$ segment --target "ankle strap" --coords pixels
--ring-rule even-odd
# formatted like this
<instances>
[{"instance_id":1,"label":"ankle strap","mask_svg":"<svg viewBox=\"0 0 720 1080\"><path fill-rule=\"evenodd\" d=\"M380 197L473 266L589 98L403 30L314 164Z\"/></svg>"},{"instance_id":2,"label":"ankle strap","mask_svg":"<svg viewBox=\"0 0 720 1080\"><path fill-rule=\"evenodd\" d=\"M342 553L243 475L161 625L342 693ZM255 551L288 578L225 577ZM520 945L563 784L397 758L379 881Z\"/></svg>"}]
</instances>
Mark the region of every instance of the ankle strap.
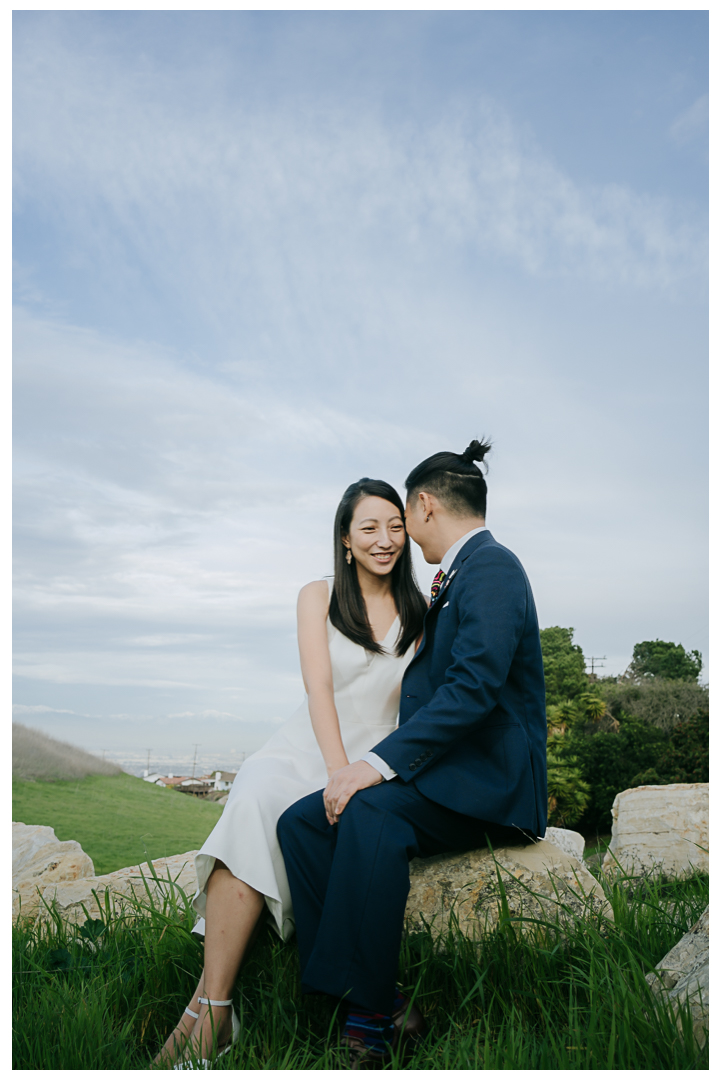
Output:
<instances>
[{"instance_id":1,"label":"ankle strap","mask_svg":"<svg viewBox=\"0 0 720 1080\"><path fill-rule=\"evenodd\" d=\"M197 1001L201 1004L207 1004L211 1006L227 1006L232 1005L232 999L222 1000L217 1000L209 999L206 997L198 997Z\"/></svg>"},{"instance_id":2,"label":"ankle strap","mask_svg":"<svg viewBox=\"0 0 720 1080\"><path fill-rule=\"evenodd\" d=\"M199 1017L199 1014L195 1012L188 1007L184 1009L185 1013L196 1019Z\"/></svg>"}]
</instances>

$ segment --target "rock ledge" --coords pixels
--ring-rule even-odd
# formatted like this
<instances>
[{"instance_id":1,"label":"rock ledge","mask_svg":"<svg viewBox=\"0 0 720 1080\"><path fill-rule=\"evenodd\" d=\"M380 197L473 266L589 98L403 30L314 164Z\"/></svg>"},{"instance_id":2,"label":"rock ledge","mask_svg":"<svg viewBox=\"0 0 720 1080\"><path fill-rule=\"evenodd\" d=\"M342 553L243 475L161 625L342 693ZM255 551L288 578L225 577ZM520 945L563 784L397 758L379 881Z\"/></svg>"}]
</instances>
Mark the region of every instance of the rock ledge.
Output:
<instances>
[{"instance_id":1,"label":"rock ledge","mask_svg":"<svg viewBox=\"0 0 720 1080\"><path fill-rule=\"evenodd\" d=\"M578 858L547 838L536 843L499 848L493 854L487 849L413 860L410 865L411 886L405 916L409 927L417 930L428 924L436 936L452 923L466 936L479 937L493 929L500 919L503 900L498 876L502 883L510 915L563 925L601 913L607 918L612 918L612 912L600 885ZM519 922L520 929L527 930L537 924Z\"/></svg>"},{"instance_id":2,"label":"rock ledge","mask_svg":"<svg viewBox=\"0 0 720 1080\"><path fill-rule=\"evenodd\" d=\"M688 1001L691 1007L695 1038L701 1047L705 1045L709 1026L709 906L693 926L656 966L657 974L651 972L645 977L653 990L658 996L666 996L677 1013L679 1004Z\"/></svg>"}]
</instances>

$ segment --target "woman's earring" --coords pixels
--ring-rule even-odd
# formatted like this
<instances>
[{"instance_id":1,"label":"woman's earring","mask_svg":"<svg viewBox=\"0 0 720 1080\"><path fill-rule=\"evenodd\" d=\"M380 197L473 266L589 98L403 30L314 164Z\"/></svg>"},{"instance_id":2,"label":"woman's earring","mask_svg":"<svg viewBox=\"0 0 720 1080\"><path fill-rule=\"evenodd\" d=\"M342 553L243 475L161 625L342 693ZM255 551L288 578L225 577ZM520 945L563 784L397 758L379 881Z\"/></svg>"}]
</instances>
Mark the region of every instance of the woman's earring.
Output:
<instances>
[{"instance_id":1,"label":"woman's earring","mask_svg":"<svg viewBox=\"0 0 720 1080\"><path fill-rule=\"evenodd\" d=\"M348 549L346 553L346 561L348 565L350 565L352 561L352 554L350 549Z\"/></svg>"}]
</instances>

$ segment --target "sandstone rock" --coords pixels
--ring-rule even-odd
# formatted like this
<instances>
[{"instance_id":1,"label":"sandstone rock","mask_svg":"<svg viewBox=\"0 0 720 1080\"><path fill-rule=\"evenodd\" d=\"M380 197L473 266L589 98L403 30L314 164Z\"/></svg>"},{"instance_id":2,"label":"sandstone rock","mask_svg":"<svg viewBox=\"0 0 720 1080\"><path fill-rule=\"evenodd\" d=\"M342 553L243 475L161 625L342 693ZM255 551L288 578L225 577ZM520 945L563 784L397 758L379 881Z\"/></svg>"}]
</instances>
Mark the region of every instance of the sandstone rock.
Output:
<instances>
[{"instance_id":1,"label":"sandstone rock","mask_svg":"<svg viewBox=\"0 0 720 1080\"><path fill-rule=\"evenodd\" d=\"M623 791L615 797L612 810L612 839L603 861L603 871L611 872L621 869L628 872L646 875L650 873L661 872L669 876L681 876L692 872L695 868L707 870L709 842L708 825L708 784L692 784L649 785Z\"/></svg>"},{"instance_id":2,"label":"sandstone rock","mask_svg":"<svg viewBox=\"0 0 720 1080\"><path fill-rule=\"evenodd\" d=\"M71 924L82 925L88 918L101 918L101 905L104 913L107 895L114 913L133 909L132 898L145 904L161 902L164 896L173 895L182 903L181 888L190 901L196 891L197 883L194 865L195 850L179 855L152 861L157 881L147 863L122 869L105 875L72 882L48 885L42 892L43 900L48 904L54 902L55 909L64 921ZM46 913L40 918L48 918Z\"/></svg>"},{"instance_id":3,"label":"sandstone rock","mask_svg":"<svg viewBox=\"0 0 720 1080\"><path fill-rule=\"evenodd\" d=\"M582 862L584 853L585 843L584 837L579 833L564 828L547 827L544 840L554 844L567 854L572 856Z\"/></svg>"},{"instance_id":4,"label":"sandstone rock","mask_svg":"<svg viewBox=\"0 0 720 1080\"><path fill-rule=\"evenodd\" d=\"M451 914L462 932L472 937L491 931L499 921L501 899L497 872L499 868L510 914L563 924L601 912L612 919L612 913L599 884L578 858L545 839L531 844L496 849L494 855L487 849L413 860L410 865L411 885L405 915L410 929L419 929L428 923L435 935L448 926ZM523 930L536 924L528 923Z\"/></svg>"},{"instance_id":5,"label":"sandstone rock","mask_svg":"<svg viewBox=\"0 0 720 1080\"><path fill-rule=\"evenodd\" d=\"M13 821L12 881L13 897L13 922L21 915L33 919L37 916L42 890L48 885L92 878L94 874L93 862L76 841L59 841L52 828L46 826L28 825Z\"/></svg>"},{"instance_id":6,"label":"sandstone rock","mask_svg":"<svg viewBox=\"0 0 720 1080\"><path fill-rule=\"evenodd\" d=\"M693 1030L700 1047L705 1045L709 1025L709 907L702 916L656 966L658 975L652 972L645 977L656 994L665 996L677 1011L679 1003L689 1002L693 1021Z\"/></svg>"}]
</instances>

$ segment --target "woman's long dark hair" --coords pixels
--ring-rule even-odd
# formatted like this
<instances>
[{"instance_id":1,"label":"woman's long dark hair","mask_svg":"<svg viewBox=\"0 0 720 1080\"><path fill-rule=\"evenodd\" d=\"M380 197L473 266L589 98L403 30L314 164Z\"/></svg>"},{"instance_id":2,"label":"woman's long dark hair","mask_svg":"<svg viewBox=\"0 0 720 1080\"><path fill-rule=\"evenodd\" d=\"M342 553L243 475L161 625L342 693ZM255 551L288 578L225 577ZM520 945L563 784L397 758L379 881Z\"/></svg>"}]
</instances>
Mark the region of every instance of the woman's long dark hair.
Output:
<instances>
[{"instance_id":1,"label":"woman's long dark hair","mask_svg":"<svg viewBox=\"0 0 720 1080\"><path fill-rule=\"evenodd\" d=\"M329 608L330 622L346 637L371 652L384 653L384 649L373 637L364 600L358 580L355 559L349 566L346 560L347 548L342 544L343 537L347 537L356 506L361 499L368 496L377 496L395 505L404 521L404 504L392 485L365 477L349 486L343 495L336 513L334 527L334 554L335 576ZM394 651L397 656L402 656L420 635L427 606L416 580L412 564L409 539L408 539L393 568L391 575L392 590L401 625L399 637Z\"/></svg>"}]
</instances>

